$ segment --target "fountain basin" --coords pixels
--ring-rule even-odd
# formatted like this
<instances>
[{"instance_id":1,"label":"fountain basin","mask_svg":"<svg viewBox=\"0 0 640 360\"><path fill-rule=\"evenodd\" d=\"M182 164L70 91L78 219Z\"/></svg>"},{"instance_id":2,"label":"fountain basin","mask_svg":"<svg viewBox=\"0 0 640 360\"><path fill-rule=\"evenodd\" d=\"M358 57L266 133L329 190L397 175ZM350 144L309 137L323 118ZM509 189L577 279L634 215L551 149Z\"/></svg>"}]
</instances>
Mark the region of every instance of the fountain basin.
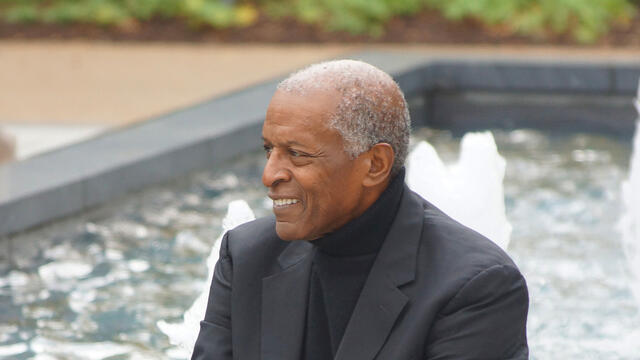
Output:
<instances>
[{"instance_id":1,"label":"fountain basin","mask_svg":"<svg viewBox=\"0 0 640 360\"><path fill-rule=\"evenodd\" d=\"M79 358L85 353L100 358L180 358L181 354L156 327L157 320L178 321L204 286L206 275L204 260L220 230L227 202L239 198L247 199L259 217L269 212L259 180L263 156L256 152L263 113L278 80L243 91L0 169L0 229L4 236L0 245L0 356L26 360L44 354ZM507 214L514 230L509 251L524 273L530 286L531 309L528 327L532 359L563 358L634 359L634 342L623 337L640 326L614 224L620 216L619 185L627 171L635 114L631 103L640 69L639 64L526 62L522 59L462 61L380 53L354 55L393 74L406 92L417 130L413 140L430 139L445 161L454 161L460 133L476 129L493 128L500 152L507 160L505 191ZM21 231L81 211L81 216L16 234ZM206 167L218 170L180 177ZM128 199L121 195L143 188L147 189ZM152 186L179 177L172 186ZM105 208L95 206L119 197Z\"/></svg>"},{"instance_id":2,"label":"fountain basin","mask_svg":"<svg viewBox=\"0 0 640 360\"><path fill-rule=\"evenodd\" d=\"M280 78L162 116L55 151L0 167L0 236L7 235L82 211L149 185L163 182L195 170L215 167L234 156L258 148L261 124L266 107ZM348 56L370 62L393 75L405 93L409 102L415 127L425 126L450 129L456 132L490 128L523 128L548 129L569 132L581 131L603 133L629 138L633 132L634 109L629 104L635 92L640 71L640 63L625 61L590 61L570 62L565 59L548 59L536 61L517 57L449 59L421 54L386 52L364 52Z\"/></svg>"},{"instance_id":3,"label":"fountain basin","mask_svg":"<svg viewBox=\"0 0 640 360\"><path fill-rule=\"evenodd\" d=\"M223 229L222 219L230 201L244 198L259 217L270 212L271 202L267 201L260 177L265 155L258 151L235 158L217 170L196 173L169 185L153 186L135 195L78 217L13 236L12 260L0 261L0 356L11 353L11 359L29 359L47 354L55 358L84 359L83 353L95 353L97 358L137 359L142 358L177 359L189 356L175 347L156 325L158 321L181 322L184 313L206 286L207 272L206 260L214 241ZM504 186L506 214L514 229L507 251L519 266L528 282L530 297L528 332L532 359L566 358L637 359L637 342L628 342L624 337L640 326L640 316L631 291L622 248L615 228L622 211L620 183L626 176L630 151L629 144L604 135L546 133L534 130L495 130L494 135L500 152L507 162ZM449 131L423 128L415 132L412 141L429 140L446 164L458 159L459 138Z\"/></svg>"}]
</instances>

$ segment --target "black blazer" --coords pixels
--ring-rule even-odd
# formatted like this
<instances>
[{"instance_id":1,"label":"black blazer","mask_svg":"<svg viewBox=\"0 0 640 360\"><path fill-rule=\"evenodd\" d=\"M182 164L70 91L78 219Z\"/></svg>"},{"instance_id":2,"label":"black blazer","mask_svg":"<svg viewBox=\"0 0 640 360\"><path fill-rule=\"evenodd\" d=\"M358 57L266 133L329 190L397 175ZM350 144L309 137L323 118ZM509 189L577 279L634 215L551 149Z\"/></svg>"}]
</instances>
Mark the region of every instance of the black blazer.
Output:
<instances>
[{"instance_id":1,"label":"black blazer","mask_svg":"<svg viewBox=\"0 0 640 360\"><path fill-rule=\"evenodd\" d=\"M337 360L485 359L528 359L526 324L528 306L528 294L525 280L511 259L491 241L456 222L405 186L402 200L396 217L369 274L336 355ZM308 241L284 242L277 237L273 216L256 220L229 231L222 240L219 260L215 269L206 312L191 359L300 360L304 334L308 286L313 247Z\"/></svg>"}]
</instances>

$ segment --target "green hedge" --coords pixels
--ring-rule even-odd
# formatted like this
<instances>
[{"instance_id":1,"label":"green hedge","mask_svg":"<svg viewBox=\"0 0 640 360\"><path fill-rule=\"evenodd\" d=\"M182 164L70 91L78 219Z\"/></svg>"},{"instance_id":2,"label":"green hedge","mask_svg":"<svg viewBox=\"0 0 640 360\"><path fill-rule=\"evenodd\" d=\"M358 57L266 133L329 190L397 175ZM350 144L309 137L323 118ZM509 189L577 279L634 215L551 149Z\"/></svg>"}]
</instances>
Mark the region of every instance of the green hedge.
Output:
<instances>
[{"instance_id":1,"label":"green hedge","mask_svg":"<svg viewBox=\"0 0 640 360\"><path fill-rule=\"evenodd\" d=\"M635 15L636 7L628 0L478 0L451 0L447 1L437 0L427 0L430 6L440 10L447 18L455 20L470 17L478 19L489 25L503 25L510 31L521 34L537 36L543 38L548 35L563 34L567 33L580 42L587 43L595 41L600 36L606 33L612 24L628 22Z\"/></svg>"},{"instance_id":2,"label":"green hedge","mask_svg":"<svg viewBox=\"0 0 640 360\"><path fill-rule=\"evenodd\" d=\"M383 33L385 22L394 16L412 14L426 8L436 9L447 18L455 21L467 18L473 18L491 26L498 27L503 31L543 38L551 35L568 34L578 41L585 43L592 42L607 32L612 24L628 22L636 13L638 1L622 0L286 0L284 1L264 1L266 10L274 16L291 15L309 23L322 24L329 30L343 30L353 33L368 33L374 37Z\"/></svg>"},{"instance_id":3,"label":"green hedge","mask_svg":"<svg viewBox=\"0 0 640 360\"><path fill-rule=\"evenodd\" d=\"M561 34L568 34L578 41L586 43L595 41L615 23L625 23L634 17L640 2L636 0L255 0L251 1L217 0L0 0L1 18L7 23L88 23L102 25L118 25L134 20L144 21L153 18L180 18L195 26L210 26L220 28L248 26L255 22L261 12L273 18L288 16L294 17L305 23L316 24L330 31L345 31L355 34L367 34L374 37L383 34L385 23L394 16L414 14L424 9L435 9L447 18L455 21L467 18L476 19L503 32L528 35L541 38Z\"/></svg>"},{"instance_id":4,"label":"green hedge","mask_svg":"<svg viewBox=\"0 0 640 360\"><path fill-rule=\"evenodd\" d=\"M251 4L235 4L231 1L211 0L51 0L47 1L39 0L0 0L0 7L3 13L1 18L10 23L85 23L103 25L116 25L125 23L132 20L144 21L153 18L182 18L194 26L205 25L220 28L251 25L256 19L258 14L256 7Z\"/></svg>"}]
</instances>

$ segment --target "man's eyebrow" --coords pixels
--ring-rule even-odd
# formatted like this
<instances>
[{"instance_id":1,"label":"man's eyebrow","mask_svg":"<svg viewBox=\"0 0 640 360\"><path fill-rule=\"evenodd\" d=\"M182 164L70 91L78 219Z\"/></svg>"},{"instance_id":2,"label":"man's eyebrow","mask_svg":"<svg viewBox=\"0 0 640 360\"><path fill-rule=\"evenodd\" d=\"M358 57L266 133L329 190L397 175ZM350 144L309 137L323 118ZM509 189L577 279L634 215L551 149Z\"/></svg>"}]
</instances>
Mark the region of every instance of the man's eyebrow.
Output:
<instances>
[{"instance_id":1,"label":"man's eyebrow","mask_svg":"<svg viewBox=\"0 0 640 360\"><path fill-rule=\"evenodd\" d=\"M304 147L308 147L304 144L300 143L296 141L289 141L285 144L290 145L294 145Z\"/></svg>"},{"instance_id":2,"label":"man's eyebrow","mask_svg":"<svg viewBox=\"0 0 640 360\"><path fill-rule=\"evenodd\" d=\"M285 145L289 146L294 145L303 147L307 147L306 145L301 143L294 140L290 140L285 143ZM261 135L262 140L267 143L271 143L271 141L267 139L262 136Z\"/></svg>"}]
</instances>

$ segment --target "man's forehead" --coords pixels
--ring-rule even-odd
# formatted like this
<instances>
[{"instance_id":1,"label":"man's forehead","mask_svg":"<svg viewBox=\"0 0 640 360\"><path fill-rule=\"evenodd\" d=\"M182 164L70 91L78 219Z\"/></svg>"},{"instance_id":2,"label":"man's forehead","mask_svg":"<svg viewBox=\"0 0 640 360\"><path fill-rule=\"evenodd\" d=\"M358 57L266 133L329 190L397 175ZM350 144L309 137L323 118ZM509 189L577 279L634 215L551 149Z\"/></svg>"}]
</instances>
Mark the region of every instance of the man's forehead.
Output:
<instances>
[{"instance_id":1,"label":"man's forehead","mask_svg":"<svg viewBox=\"0 0 640 360\"><path fill-rule=\"evenodd\" d=\"M280 117L267 117L264 123L262 133L262 138L267 142L276 142L283 145L307 145L312 142L316 142L320 137L324 138L334 134L339 136L339 133L323 121L315 121L311 119Z\"/></svg>"},{"instance_id":2,"label":"man's forehead","mask_svg":"<svg viewBox=\"0 0 640 360\"><path fill-rule=\"evenodd\" d=\"M336 130L329 126L330 116L330 112L312 112L301 110L302 106L298 107L290 103L286 110L275 109L267 113L262 132L263 140L267 143L280 146L298 146L306 148L317 149L321 148L328 143L332 144L336 141L341 141L341 136Z\"/></svg>"},{"instance_id":3,"label":"man's forehead","mask_svg":"<svg viewBox=\"0 0 640 360\"><path fill-rule=\"evenodd\" d=\"M268 107L266 117L268 121L281 123L293 120L308 122L310 123L306 125L318 125L326 123L337 108L340 101L339 93L335 92L319 91L318 92L302 94L286 92L279 90L274 95Z\"/></svg>"}]
</instances>

